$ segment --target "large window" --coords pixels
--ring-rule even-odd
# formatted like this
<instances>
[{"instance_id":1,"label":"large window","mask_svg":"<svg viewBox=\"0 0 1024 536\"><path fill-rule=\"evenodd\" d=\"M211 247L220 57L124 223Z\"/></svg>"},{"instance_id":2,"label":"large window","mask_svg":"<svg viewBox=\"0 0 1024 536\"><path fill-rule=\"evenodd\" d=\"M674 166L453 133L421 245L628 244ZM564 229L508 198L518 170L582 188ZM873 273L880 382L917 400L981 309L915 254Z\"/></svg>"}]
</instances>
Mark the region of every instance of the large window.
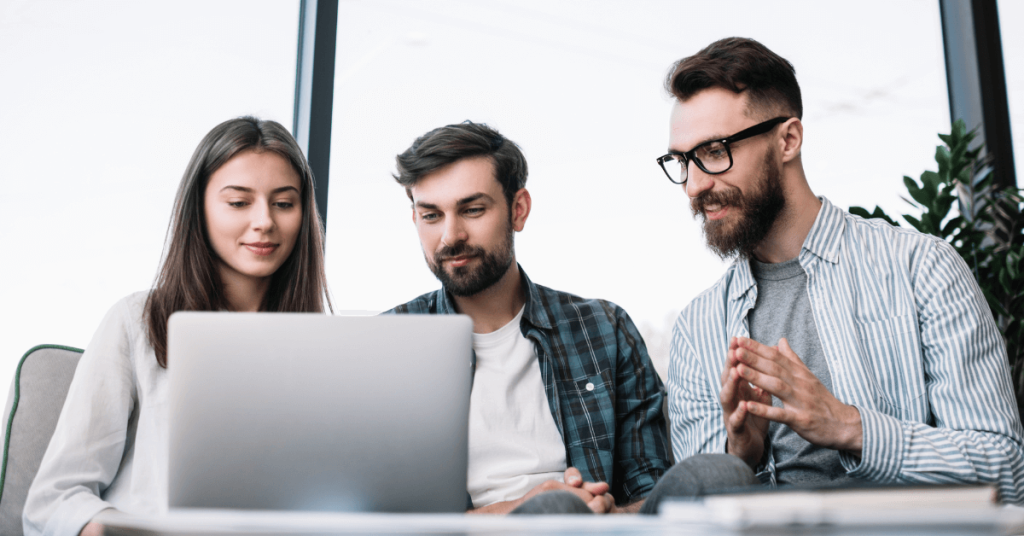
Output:
<instances>
[{"instance_id":1,"label":"large window","mask_svg":"<svg viewBox=\"0 0 1024 536\"><path fill-rule=\"evenodd\" d=\"M101 1L85 2L43 1L0 3L0 182L3 186L4 208L0 213L0 227L6 252L0 265L0 304L0 395L5 394L18 361L27 349L43 342L85 347L109 306L126 294L149 288L156 274L175 190L193 150L208 130L225 119L251 113L291 126L299 9L297 0L253 2L248 0L149 2Z\"/></svg>"},{"instance_id":2,"label":"large window","mask_svg":"<svg viewBox=\"0 0 1024 536\"><path fill-rule=\"evenodd\" d=\"M717 39L734 35L754 37L794 63L803 89L805 137L803 160L812 189L840 206L881 204L889 213L904 213L902 177L934 168L935 135L950 128L938 3L930 0L858 2L580 2L354 1L340 4L327 251L328 273L337 303L344 309L383 311L439 286L426 267L411 220L409 201L390 177L396 155L428 129L469 119L490 124L521 145L529 162L533 211L516 244L517 257L535 282L588 297L601 297L620 303L640 325L659 369L664 370L670 324L681 308L720 276L727 266L706 250L682 190L665 179L654 160L666 150L671 100L661 87L670 64Z\"/></svg>"},{"instance_id":3,"label":"large window","mask_svg":"<svg viewBox=\"0 0 1024 536\"><path fill-rule=\"evenodd\" d=\"M998 4L998 10L1008 97L1010 114L1011 134L1013 138L1013 147L1016 177L1018 186L1024 186L1024 32L1019 31L1024 23L1024 2L1000 0Z\"/></svg>"}]
</instances>

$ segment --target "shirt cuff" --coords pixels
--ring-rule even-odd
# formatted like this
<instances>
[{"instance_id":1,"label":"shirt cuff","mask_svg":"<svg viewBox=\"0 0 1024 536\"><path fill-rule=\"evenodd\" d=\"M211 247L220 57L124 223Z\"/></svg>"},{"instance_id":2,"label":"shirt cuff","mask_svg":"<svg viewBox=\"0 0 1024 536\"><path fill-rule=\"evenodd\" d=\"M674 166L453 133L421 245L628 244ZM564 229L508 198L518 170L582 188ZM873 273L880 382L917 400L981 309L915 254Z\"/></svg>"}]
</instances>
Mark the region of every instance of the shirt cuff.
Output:
<instances>
[{"instance_id":1,"label":"shirt cuff","mask_svg":"<svg viewBox=\"0 0 1024 536\"><path fill-rule=\"evenodd\" d=\"M80 533L84 526L88 523L101 511L112 508L112 505L104 501L97 496L90 493L78 493L66 500L53 514L46 524L43 534L45 536L53 536L76 535Z\"/></svg>"},{"instance_id":2,"label":"shirt cuff","mask_svg":"<svg viewBox=\"0 0 1024 536\"><path fill-rule=\"evenodd\" d=\"M758 466L754 469L755 475L761 482L765 486L773 487L777 486L774 455L770 445L770 441L766 441L765 450L765 454Z\"/></svg>"},{"instance_id":3,"label":"shirt cuff","mask_svg":"<svg viewBox=\"0 0 1024 536\"><path fill-rule=\"evenodd\" d=\"M762 458L758 464L753 470L756 476L764 486L775 487L777 484L775 472L775 465L774 454L772 448L770 435L766 435ZM727 440L722 452L728 455L727 448Z\"/></svg>"},{"instance_id":4,"label":"shirt cuff","mask_svg":"<svg viewBox=\"0 0 1024 536\"><path fill-rule=\"evenodd\" d=\"M846 451L840 451L840 460L849 477L878 482L888 482L896 480L902 468L903 455L905 448L905 437L902 422L896 418L874 410L854 406L860 413L862 425L862 449L860 458Z\"/></svg>"}]
</instances>

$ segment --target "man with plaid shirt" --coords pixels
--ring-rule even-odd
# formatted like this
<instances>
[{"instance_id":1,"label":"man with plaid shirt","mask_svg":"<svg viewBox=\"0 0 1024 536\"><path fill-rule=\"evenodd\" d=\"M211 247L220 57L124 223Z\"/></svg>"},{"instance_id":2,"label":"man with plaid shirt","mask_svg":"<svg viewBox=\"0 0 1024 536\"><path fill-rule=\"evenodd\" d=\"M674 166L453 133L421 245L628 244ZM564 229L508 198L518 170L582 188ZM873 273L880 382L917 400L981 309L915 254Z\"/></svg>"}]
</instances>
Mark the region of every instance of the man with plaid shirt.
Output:
<instances>
[{"instance_id":1,"label":"man with plaid shirt","mask_svg":"<svg viewBox=\"0 0 1024 536\"><path fill-rule=\"evenodd\" d=\"M485 125L468 122L436 129L418 138L397 160L397 181L404 186L413 206L413 217L428 265L443 287L389 311L402 314L467 314L474 322L474 380L470 408L468 486L470 513L597 513L638 511L661 475L668 469L669 459L662 408L664 388L652 366L644 342L624 309L603 300L589 300L534 284L515 261L513 235L523 229L531 208L526 161L517 145Z\"/></svg>"}]
</instances>

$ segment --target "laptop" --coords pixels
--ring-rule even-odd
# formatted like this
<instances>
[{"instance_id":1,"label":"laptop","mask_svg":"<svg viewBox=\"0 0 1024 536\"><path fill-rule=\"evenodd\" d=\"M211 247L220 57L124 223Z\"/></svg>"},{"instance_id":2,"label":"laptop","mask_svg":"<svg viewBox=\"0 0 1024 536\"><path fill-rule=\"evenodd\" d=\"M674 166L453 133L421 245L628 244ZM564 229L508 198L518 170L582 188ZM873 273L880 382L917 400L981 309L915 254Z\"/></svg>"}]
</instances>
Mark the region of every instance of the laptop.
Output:
<instances>
[{"instance_id":1,"label":"laptop","mask_svg":"<svg viewBox=\"0 0 1024 536\"><path fill-rule=\"evenodd\" d=\"M408 315L353 317L295 313L241 313L181 312L171 315L168 331L169 417L169 508L292 510L334 512L464 512L466 507L469 396L471 391L472 321L464 315Z\"/></svg>"}]
</instances>

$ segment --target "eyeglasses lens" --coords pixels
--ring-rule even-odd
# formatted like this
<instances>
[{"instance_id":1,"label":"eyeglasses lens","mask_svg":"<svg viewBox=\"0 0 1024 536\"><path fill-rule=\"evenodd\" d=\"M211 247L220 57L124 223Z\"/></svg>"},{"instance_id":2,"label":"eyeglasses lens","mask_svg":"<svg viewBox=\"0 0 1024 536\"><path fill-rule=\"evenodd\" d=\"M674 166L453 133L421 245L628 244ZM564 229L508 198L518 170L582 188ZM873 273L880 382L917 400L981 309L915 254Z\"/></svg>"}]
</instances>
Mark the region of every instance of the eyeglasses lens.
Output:
<instances>
[{"instance_id":1,"label":"eyeglasses lens","mask_svg":"<svg viewBox=\"0 0 1024 536\"><path fill-rule=\"evenodd\" d=\"M700 162L708 173L720 173L729 169L731 162L729 151L727 145L723 143L715 141L702 146L697 149L695 156Z\"/></svg>"},{"instance_id":2,"label":"eyeglasses lens","mask_svg":"<svg viewBox=\"0 0 1024 536\"><path fill-rule=\"evenodd\" d=\"M669 155L664 160L662 165L665 171L673 182L677 184L683 184L687 178L687 167L683 156L679 155Z\"/></svg>"}]
</instances>

